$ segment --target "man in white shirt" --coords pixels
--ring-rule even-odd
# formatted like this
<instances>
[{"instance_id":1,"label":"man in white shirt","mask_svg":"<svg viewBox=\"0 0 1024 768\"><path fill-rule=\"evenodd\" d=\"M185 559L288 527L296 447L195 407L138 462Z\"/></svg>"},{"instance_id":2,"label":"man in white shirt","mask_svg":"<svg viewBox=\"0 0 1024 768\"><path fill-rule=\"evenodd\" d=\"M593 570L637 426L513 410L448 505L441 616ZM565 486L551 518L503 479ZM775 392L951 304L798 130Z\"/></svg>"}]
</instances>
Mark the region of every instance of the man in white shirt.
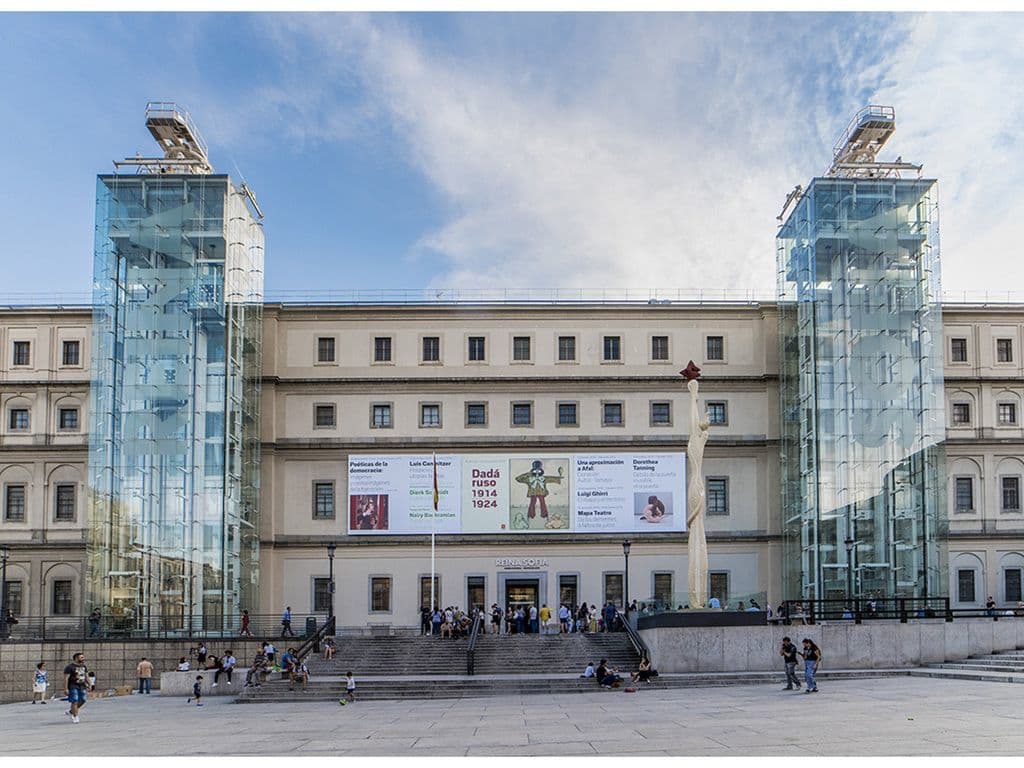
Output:
<instances>
[{"instance_id":1,"label":"man in white shirt","mask_svg":"<svg viewBox=\"0 0 1024 768\"><path fill-rule=\"evenodd\" d=\"M720 609L721 605L720 601L716 596L711 596L709 603L709 607L715 609Z\"/></svg>"},{"instance_id":2,"label":"man in white shirt","mask_svg":"<svg viewBox=\"0 0 1024 768\"><path fill-rule=\"evenodd\" d=\"M221 664L215 674L213 687L217 686L219 678L222 673L227 675L228 686L232 684L232 673L237 661L230 650L226 650L224 655L221 660Z\"/></svg>"},{"instance_id":3,"label":"man in white shirt","mask_svg":"<svg viewBox=\"0 0 1024 768\"><path fill-rule=\"evenodd\" d=\"M531 605L529 609L529 622L530 632L535 634L539 633L538 609L535 605Z\"/></svg>"}]
</instances>

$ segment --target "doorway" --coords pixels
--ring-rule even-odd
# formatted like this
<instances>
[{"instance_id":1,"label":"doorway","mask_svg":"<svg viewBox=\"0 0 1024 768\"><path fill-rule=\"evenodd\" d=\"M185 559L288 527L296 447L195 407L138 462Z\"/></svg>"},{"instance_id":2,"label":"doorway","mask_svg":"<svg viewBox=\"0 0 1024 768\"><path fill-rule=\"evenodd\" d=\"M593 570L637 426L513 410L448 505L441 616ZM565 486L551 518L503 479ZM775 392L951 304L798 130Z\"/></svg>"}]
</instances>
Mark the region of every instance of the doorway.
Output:
<instances>
[{"instance_id":1,"label":"doorway","mask_svg":"<svg viewBox=\"0 0 1024 768\"><path fill-rule=\"evenodd\" d=\"M539 579L506 579L505 584L505 607L512 607L513 611L519 607L528 612L530 605L539 606Z\"/></svg>"}]
</instances>

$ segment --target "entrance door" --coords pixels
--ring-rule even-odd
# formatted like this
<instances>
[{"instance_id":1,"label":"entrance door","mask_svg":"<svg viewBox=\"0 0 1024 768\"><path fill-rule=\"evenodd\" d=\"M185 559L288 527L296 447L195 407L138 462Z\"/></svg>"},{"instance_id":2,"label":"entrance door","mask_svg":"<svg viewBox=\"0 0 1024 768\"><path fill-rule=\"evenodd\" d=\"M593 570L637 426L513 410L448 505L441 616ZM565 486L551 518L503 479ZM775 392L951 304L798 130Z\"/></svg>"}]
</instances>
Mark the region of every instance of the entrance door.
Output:
<instances>
[{"instance_id":1,"label":"entrance door","mask_svg":"<svg viewBox=\"0 0 1024 768\"><path fill-rule=\"evenodd\" d=\"M505 604L514 610L519 607L528 613L530 605L539 606L539 579L508 579L505 584Z\"/></svg>"}]
</instances>

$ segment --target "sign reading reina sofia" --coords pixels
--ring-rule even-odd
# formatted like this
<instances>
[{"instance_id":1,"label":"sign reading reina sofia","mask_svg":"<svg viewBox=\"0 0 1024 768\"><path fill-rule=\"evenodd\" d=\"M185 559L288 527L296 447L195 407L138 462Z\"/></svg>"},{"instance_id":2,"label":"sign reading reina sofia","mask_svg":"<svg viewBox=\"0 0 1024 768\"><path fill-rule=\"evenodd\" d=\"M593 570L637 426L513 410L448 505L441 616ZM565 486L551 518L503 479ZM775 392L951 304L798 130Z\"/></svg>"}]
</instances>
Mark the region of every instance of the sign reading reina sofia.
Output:
<instances>
[{"instance_id":1,"label":"sign reading reina sofia","mask_svg":"<svg viewBox=\"0 0 1024 768\"><path fill-rule=\"evenodd\" d=\"M449 454L437 456L438 511L434 513L434 461L431 455L350 455L348 468L349 528L350 534L477 533L623 533L653 531L685 531L685 453L650 453L558 454Z\"/></svg>"}]
</instances>

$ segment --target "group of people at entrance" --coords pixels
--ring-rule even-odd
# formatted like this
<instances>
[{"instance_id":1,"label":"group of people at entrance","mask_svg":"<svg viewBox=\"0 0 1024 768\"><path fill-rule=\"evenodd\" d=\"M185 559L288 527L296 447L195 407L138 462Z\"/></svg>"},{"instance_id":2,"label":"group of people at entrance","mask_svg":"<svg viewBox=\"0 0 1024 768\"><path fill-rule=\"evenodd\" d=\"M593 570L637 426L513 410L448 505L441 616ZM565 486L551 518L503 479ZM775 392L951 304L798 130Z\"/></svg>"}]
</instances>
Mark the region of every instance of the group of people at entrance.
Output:
<instances>
[{"instance_id":1,"label":"group of people at entrance","mask_svg":"<svg viewBox=\"0 0 1024 768\"><path fill-rule=\"evenodd\" d=\"M603 608L583 602L580 606L561 604L556 612L544 604L538 609L536 605L527 605L507 606L504 612L497 604L493 604L490 610L491 624L490 633L495 634L560 634L578 632L584 633L610 631L616 628L616 608L610 603Z\"/></svg>"}]
</instances>

